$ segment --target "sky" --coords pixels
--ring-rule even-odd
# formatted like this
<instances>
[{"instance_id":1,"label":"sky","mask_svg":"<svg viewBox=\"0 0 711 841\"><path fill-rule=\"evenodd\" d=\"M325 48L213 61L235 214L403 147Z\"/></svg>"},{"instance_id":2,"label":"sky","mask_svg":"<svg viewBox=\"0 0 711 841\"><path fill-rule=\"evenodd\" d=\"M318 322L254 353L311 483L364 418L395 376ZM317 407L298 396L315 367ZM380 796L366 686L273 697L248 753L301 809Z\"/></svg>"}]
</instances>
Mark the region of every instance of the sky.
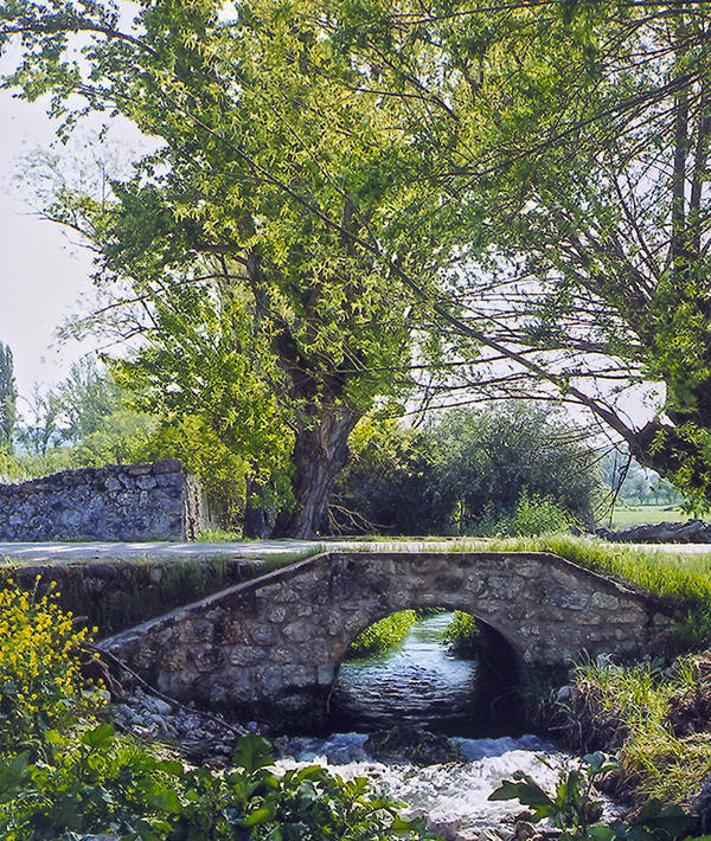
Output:
<instances>
[{"instance_id":1,"label":"sky","mask_svg":"<svg viewBox=\"0 0 711 841\"><path fill-rule=\"evenodd\" d=\"M36 180L26 177L27 161L39 152L60 155L69 171L89 162L98 155L95 136L100 124L80 129L68 149L55 142L56 123L48 118L41 102L27 103L14 98L6 91L0 91L0 294L0 341L10 345L13 351L17 384L20 396L28 397L37 382L43 389L53 386L65 377L72 363L96 348L98 339L60 341L57 330L75 316L89 311L95 298L91 277L92 259L77 237L39 215ZM137 151L144 151L149 143L126 121L113 121L106 145L108 157L120 156L122 165Z\"/></svg>"},{"instance_id":2,"label":"sky","mask_svg":"<svg viewBox=\"0 0 711 841\"><path fill-rule=\"evenodd\" d=\"M0 91L0 159L2 166L0 186L0 341L10 345L14 353L17 384L21 395L28 395L34 382L52 386L65 375L72 362L91 349L92 342L59 344L56 334L57 328L69 317L80 310L80 297L90 292L91 259L87 251L72 243L58 225L42 219L34 212L32 187L20 177L24 158L38 150L49 151L53 138L53 126L40 105L24 103L14 99L5 91Z\"/></svg>"}]
</instances>

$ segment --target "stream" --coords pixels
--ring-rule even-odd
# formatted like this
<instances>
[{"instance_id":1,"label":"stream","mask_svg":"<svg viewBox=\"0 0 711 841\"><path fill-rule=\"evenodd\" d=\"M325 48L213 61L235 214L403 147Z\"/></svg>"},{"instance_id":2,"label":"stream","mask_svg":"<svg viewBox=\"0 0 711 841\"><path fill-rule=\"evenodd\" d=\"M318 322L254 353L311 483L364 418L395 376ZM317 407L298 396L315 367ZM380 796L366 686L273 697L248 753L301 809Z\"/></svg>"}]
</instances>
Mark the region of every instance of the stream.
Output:
<instances>
[{"instance_id":1,"label":"stream","mask_svg":"<svg viewBox=\"0 0 711 841\"><path fill-rule=\"evenodd\" d=\"M380 793L407 805L406 814L426 817L430 829L452 841L468 841L492 837L491 831L504 829L506 818L523 811L518 801L489 802L488 795L517 770L524 771L546 786L554 786L559 769L572 761L572 757L534 735L515 733L506 736L487 716L476 715L476 682L479 665L476 660L461 660L450 655L442 644L442 635L452 615L443 613L421 620L412 627L401 646L381 656L344 662L332 701L332 724L334 732L326 738L292 737L279 765L286 768L319 761L343 777L366 776ZM381 762L368 754L365 745L369 732L386 729L397 723L407 723L450 736L461 752L463 761L421 766L403 762Z\"/></svg>"}]
</instances>

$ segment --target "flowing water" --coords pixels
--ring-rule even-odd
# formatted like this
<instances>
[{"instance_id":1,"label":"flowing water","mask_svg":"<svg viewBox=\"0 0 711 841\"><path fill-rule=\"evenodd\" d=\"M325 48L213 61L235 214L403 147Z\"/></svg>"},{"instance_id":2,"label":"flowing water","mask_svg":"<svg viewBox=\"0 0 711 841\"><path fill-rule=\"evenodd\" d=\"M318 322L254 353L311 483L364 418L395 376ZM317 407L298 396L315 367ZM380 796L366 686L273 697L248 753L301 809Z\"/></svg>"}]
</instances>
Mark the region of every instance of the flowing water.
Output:
<instances>
[{"instance_id":1,"label":"flowing water","mask_svg":"<svg viewBox=\"0 0 711 841\"><path fill-rule=\"evenodd\" d=\"M452 613L439 613L415 623L401 646L380 656L343 662L331 703L332 717L341 726L360 731L388 728L399 722L415 723L440 732L463 735L471 725L473 699L477 673L477 661L454 658L442 644L442 636L452 617Z\"/></svg>"},{"instance_id":2,"label":"flowing water","mask_svg":"<svg viewBox=\"0 0 711 841\"><path fill-rule=\"evenodd\" d=\"M343 777L366 776L382 794L407 804L407 813L426 817L431 829L450 839L477 839L483 829L498 829L508 816L521 811L520 803L488 801L489 794L517 770L526 772L545 785L553 786L560 768L574 760L534 735L500 735L501 728L487 716L477 715L477 662L453 658L442 645L442 635L452 614L438 614L414 624L401 647L382 656L343 663L332 706L335 733L327 738L300 737L289 740L288 757L279 761L284 768L315 761L327 765ZM365 745L369 732L405 722L452 735L461 752L463 761L421 767L406 763L383 763L368 755ZM485 726L498 738L483 737Z\"/></svg>"}]
</instances>

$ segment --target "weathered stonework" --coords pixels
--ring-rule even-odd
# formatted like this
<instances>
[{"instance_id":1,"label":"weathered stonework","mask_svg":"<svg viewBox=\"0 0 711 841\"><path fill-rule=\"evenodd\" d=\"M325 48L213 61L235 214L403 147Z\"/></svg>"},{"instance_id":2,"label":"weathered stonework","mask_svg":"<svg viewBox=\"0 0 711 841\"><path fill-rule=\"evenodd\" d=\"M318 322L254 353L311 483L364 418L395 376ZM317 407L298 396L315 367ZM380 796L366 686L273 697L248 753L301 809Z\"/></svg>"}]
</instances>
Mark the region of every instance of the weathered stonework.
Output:
<instances>
[{"instance_id":1,"label":"weathered stonework","mask_svg":"<svg viewBox=\"0 0 711 841\"><path fill-rule=\"evenodd\" d=\"M187 475L181 463L173 458L149 464L115 465L66 471L20 484L0 485L0 540L31 542L70 540L130 541L153 540L180 540L193 538L202 526L205 515L201 491L193 478Z\"/></svg>"},{"instance_id":2,"label":"weathered stonework","mask_svg":"<svg viewBox=\"0 0 711 841\"><path fill-rule=\"evenodd\" d=\"M408 608L439 607L470 612L502 634L529 664L570 662L584 650L594 655L606 652L620 657L639 656L652 651L669 621L653 600L553 555L533 553L363 553L324 554L228 589L105 640L102 646L169 695L234 715L270 720L279 727L317 727L326 720L329 698L340 663L350 642L367 626L390 613Z\"/></svg>"}]
</instances>

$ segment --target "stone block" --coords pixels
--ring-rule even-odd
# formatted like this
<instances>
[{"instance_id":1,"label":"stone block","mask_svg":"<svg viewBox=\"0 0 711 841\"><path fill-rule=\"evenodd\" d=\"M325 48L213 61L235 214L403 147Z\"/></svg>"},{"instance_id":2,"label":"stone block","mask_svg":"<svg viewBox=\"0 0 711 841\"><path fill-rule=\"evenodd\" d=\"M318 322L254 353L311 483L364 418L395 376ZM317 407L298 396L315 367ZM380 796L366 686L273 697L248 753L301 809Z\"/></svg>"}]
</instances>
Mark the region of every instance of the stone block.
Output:
<instances>
[{"instance_id":1,"label":"stone block","mask_svg":"<svg viewBox=\"0 0 711 841\"><path fill-rule=\"evenodd\" d=\"M594 608L603 609L613 611L618 610L620 606L620 601L618 597L614 595L602 592L596 592L592 594L591 603Z\"/></svg>"}]
</instances>

